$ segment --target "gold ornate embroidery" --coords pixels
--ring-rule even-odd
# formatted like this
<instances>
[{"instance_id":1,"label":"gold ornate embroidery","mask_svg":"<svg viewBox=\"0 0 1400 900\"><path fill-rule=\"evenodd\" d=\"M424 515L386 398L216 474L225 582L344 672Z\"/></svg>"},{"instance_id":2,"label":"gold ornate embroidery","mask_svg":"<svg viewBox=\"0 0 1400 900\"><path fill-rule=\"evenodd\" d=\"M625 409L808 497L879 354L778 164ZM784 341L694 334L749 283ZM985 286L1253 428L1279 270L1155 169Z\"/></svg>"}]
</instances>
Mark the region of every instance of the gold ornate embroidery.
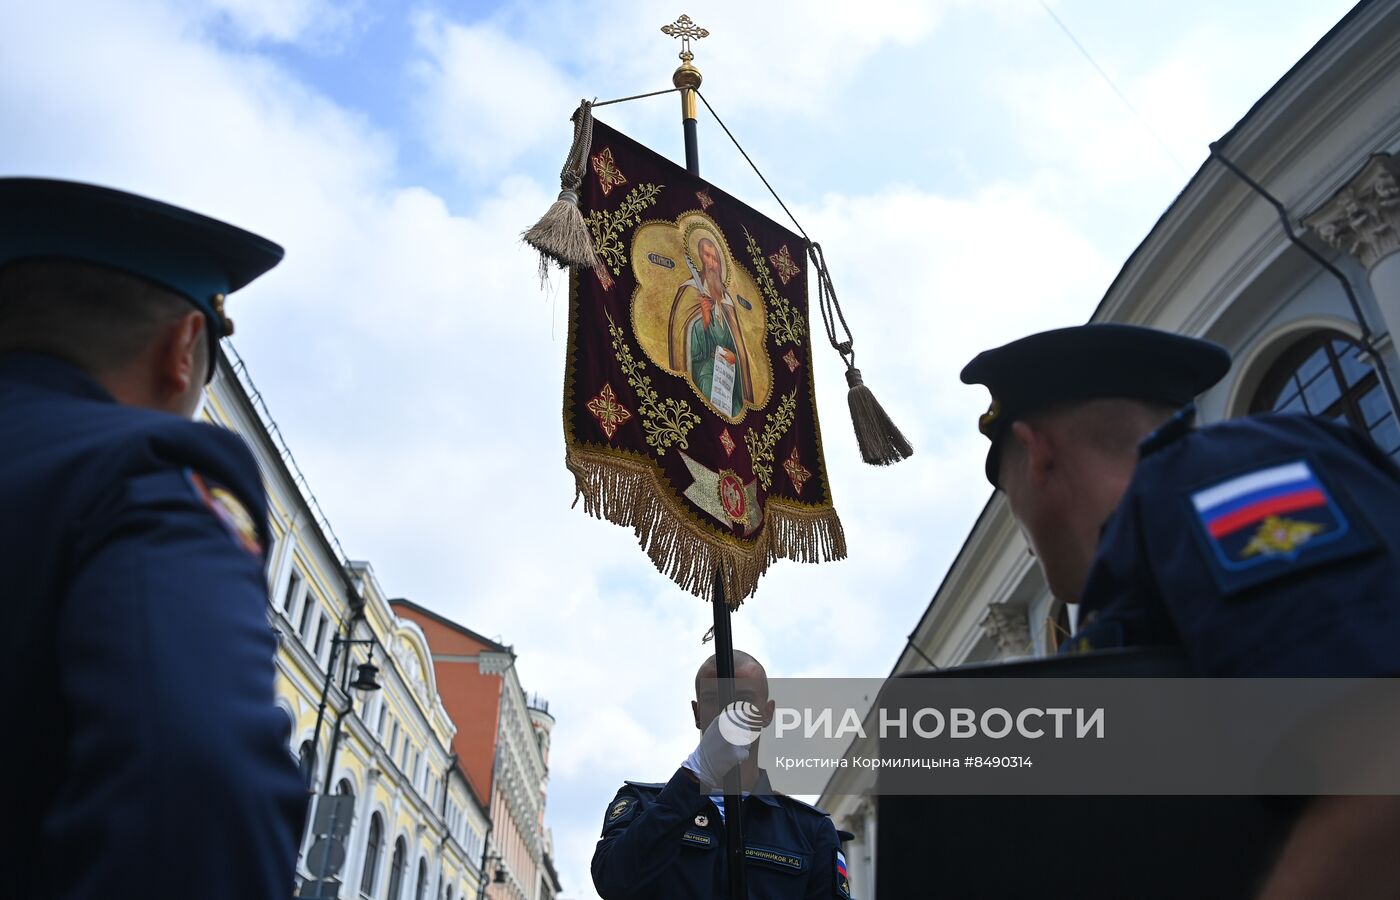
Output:
<instances>
[{"instance_id":1,"label":"gold ornate embroidery","mask_svg":"<svg viewBox=\"0 0 1400 900\"><path fill-rule=\"evenodd\" d=\"M614 161L610 148L605 147L602 151L591 157L595 173L599 180L600 187L605 197L615 188L628 182Z\"/></svg>"},{"instance_id":2,"label":"gold ornate embroidery","mask_svg":"<svg viewBox=\"0 0 1400 900\"><path fill-rule=\"evenodd\" d=\"M796 387L782 398L777 407L766 418L761 436L752 428L747 429L744 439L750 454L754 474L765 490L769 490L773 480L774 447L794 422L796 409Z\"/></svg>"},{"instance_id":3,"label":"gold ornate embroidery","mask_svg":"<svg viewBox=\"0 0 1400 900\"><path fill-rule=\"evenodd\" d=\"M783 245L778 252L768 256L784 286L794 277L800 273L800 269L793 261L787 245Z\"/></svg>"},{"instance_id":4,"label":"gold ornate embroidery","mask_svg":"<svg viewBox=\"0 0 1400 900\"><path fill-rule=\"evenodd\" d=\"M797 494L800 496L806 481L812 477L812 473L802 465L798 455L798 451L795 446L790 455L784 463L783 467L793 484Z\"/></svg>"},{"instance_id":5,"label":"gold ornate embroidery","mask_svg":"<svg viewBox=\"0 0 1400 900\"><path fill-rule=\"evenodd\" d=\"M731 456L737 447L737 445L730 434L727 427L721 433L719 437L720 442L726 452L726 456Z\"/></svg>"},{"instance_id":6,"label":"gold ornate embroidery","mask_svg":"<svg viewBox=\"0 0 1400 900\"><path fill-rule=\"evenodd\" d=\"M791 343L801 345L807 327L802 316L789 301L778 294L769 269L769 261L751 234L744 228L747 248L753 260L755 276L768 303L766 322L767 329L776 346Z\"/></svg>"},{"instance_id":7,"label":"gold ornate embroidery","mask_svg":"<svg viewBox=\"0 0 1400 900\"><path fill-rule=\"evenodd\" d=\"M592 210L586 218L594 240L595 251L614 276L619 276L628 259L619 235L627 226L639 224L641 220L640 215L644 209L655 204L663 185L642 182L627 193L616 210Z\"/></svg>"},{"instance_id":8,"label":"gold ornate embroidery","mask_svg":"<svg viewBox=\"0 0 1400 900\"><path fill-rule=\"evenodd\" d=\"M586 408L598 421L601 429L610 441L617 430L624 423L632 418L632 414L618 401L614 391L606 382L599 394L587 403Z\"/></svg>"},{"instance_id":9,"label":"gold ornate embroidery","mask_svg":"<svg viewBox=\"0 0 1400 900\"><path fill-rule=\"evenodd\" d=\"M634 357L621 328L606 314L617 360L629 384L637 394L643 430L648 445L655 448L658 456L664 456L667 449L672 446L688 449L688 432L701 421L699 415L694 413L687 401L670 398L663 399L651 385L651 376L643 374L647 363Z\"/></svg>"}]
</instances>

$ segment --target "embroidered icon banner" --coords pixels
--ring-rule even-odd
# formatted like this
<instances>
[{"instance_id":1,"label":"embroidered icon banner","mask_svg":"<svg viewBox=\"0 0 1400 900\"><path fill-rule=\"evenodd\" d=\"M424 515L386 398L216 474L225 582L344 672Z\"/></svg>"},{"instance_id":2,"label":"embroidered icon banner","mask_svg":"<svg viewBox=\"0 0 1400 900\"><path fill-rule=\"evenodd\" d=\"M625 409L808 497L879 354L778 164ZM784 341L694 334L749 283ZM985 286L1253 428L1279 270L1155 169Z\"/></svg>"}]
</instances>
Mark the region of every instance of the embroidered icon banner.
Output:
<instances>
[{"instance_id":1,"label":"embroidered icon banner","mask_svg":"<svg viewBox=\"0 0 1400 900\"><path fill-rule=\"evenodd\" d=\"M844 558L847 549L828 483L815 402L807 296L807 259L803 239L650 150L596 120L580 201L601 265L572 272L564 403L567 462L589 513L631 528L657 567L687 591L707 597L718 569L731 607L752 595L769 562L781 558L811 563Z\"/></svg>"}]
</instances>

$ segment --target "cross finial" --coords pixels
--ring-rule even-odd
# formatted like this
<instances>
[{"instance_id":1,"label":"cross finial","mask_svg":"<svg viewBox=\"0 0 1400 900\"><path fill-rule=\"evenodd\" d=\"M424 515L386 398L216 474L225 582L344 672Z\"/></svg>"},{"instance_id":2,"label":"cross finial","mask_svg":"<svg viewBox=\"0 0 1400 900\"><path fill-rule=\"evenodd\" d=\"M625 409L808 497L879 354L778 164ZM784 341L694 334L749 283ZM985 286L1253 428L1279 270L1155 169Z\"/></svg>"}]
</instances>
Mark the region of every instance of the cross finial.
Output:
<instances>
[{"instance_id":1,"label":"cross finial","mask_svg":"<svg viewBox=\"0 0 1400 900\"><path fill-rule=\"evenodd\" d=\"M696 25L687 14L682 14L675 22L661 27L662 32L674 38L680 38L682 42L682 49L678 57L687 64L695 58L690 49L690 41L703 39L710 34L707 30Z\"/></svg>"}]
</instances>

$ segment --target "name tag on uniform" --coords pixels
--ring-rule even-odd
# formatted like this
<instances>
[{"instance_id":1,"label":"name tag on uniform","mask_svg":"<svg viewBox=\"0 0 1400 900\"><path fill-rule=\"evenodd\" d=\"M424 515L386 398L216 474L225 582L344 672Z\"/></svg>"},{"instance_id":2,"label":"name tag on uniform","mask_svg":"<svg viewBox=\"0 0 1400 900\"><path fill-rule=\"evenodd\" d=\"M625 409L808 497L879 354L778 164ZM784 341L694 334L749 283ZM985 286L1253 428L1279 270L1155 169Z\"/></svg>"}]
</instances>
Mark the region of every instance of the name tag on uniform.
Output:
<instances>
[{"instance_id":1,"label":"name tag on uniform","mask_svg":"<svg viewBox=\"0 0 1400 900\"><path fill-rule=\"evenodd\" d=\"M715 839L713 835L701 832L691 831L686 831L682 837L682 843L689 846L703 847L708 849L714 845Z\"/></svg>"},{"instance_id":2,"label":"name tag on uniform","mask_svg":"<svg viewBox=\"0 0 1400 900\"><path fill-rule=\"evenodd\" d=\"M803 871L806 866L805 856L782 849L749 844L745 849L745 856L748 861L766 864L781 870L795 873Z\"/></svg>"}]
</instances>

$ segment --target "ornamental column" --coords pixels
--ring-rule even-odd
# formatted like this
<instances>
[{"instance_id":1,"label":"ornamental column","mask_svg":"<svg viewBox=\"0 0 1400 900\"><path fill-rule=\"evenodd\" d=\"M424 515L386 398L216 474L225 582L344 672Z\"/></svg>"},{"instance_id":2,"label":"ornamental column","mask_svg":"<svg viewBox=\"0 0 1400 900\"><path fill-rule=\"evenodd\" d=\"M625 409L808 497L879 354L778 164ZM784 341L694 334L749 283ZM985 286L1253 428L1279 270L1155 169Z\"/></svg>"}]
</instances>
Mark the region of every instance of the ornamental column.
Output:
<instances>
[{"instance_id":1,"label":"ornamental column","mask_svg":"<svg viewBox=\"0 0 1400 900\"><path fill-rule=\"evenodd\" d=\"M1328 244L1359 259L1364 266L1383 320L1376 332L1387 332L1388 340L1377 334L1377 343L1382 346L1400 337L1400 184L1400 157L1390 154L1374 154L1356 176L1324 205L1303 220L1303 224L1311 228Z\"/></svg>"},{"instance_id":2,"label":"ornamental column","mask_svg":"<svg viewBox=\"0 0 1400 900\"><path fill-rule=\"evenodd\" d=\"M1023 606L1010 606L1004 603L989 604L980 623L985 632L992 637L1001 658L1015 658L1033 655L1033 643L1029 625L1029 616L1027 608Z\"/></svg>"}]
</instances>

